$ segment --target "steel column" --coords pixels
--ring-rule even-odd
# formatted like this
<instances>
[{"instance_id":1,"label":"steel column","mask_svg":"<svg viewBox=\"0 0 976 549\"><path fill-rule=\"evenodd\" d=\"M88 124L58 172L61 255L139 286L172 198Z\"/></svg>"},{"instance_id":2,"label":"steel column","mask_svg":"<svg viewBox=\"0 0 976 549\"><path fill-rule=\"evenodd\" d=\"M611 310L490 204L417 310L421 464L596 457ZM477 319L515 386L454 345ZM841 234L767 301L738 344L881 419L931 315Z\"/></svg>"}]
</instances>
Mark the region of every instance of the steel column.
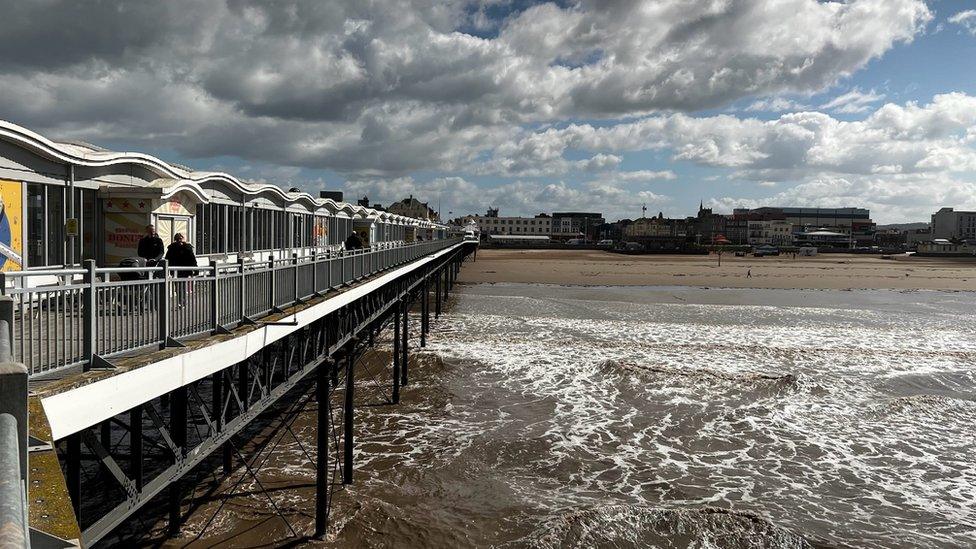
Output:
<instances>
[{"instance_id":1,"label":"steel column","mask_svg":"<svg viewBox=\"0 0 976 549\"><path fill-rule=\"evenodd\" d=\"M401 353L402 351L401 362L401 385L405 387L408 383L408 350L409 328L409 306L407 302L402 302L401 310L403 315L402 336Z\"/></svg>"},{"instance_id":2,"label":"steel column","mask_svg":"<svg viewBox=\"0 0 976 549\"><path fill-rule=\"evenodd\" d=\"M344 413L344 429L343 484L351 484L353 475L353 450L354 438L353 425L354 403L354 387L355 343L350 343L350 347L346 357L346 379Z\"/></svg>"},{"instance_id":3,"label":"steel column","mask_svg":"<svg viewBox=\"0 0 976 549\"><path fill-rule=\"evenodd\" d=\"M435 319L439 319L441 312L441 285L443 274L443 268L438 268L436 275L435 281Z\"/></svg>"},{"instance_id":4,"label":"steel column","mask_svg":"<svg viewBox=\"0 0 976 549\"><path fill-rule=\"evenodd\" d=\"M177 450L175 460L177 464L181 463L185 454L187 442L187 386L183 386L173 390L170 408L170 422L169 431ZM171 484L169 490L169 536L174 537L179 535L181 527L182 478L177 478Z\"/></svg>"},{"instance_id":5,"label":"steel column","mask_svg":"<svg viewBox=\"0 0 976 549\"><path fill-rule=\"evenodd\" d=\"M331 359L327 359L318 366L316 373L317 432L316 491L315 526L315 536L321 538L327 533L329 504L328 506L329 472L328 462L329 452L329 440L331 431L329 394L330 390L330 365Z\"/></svg>"},{"instance_id":6,"label":"steel column","mask_svg":"<svg viewBox=\"0 0 976 549\"><path fill-rule=\"evenodd\" d=\"M400 378L401 374L400 339L400 318L399 303L397 303L393 316L393 328L394 332L393 337L393 388L392 399L394 404L398 404L400 400Z\"/></svg>"},{"instance_id":7,"label":"steel column","mask_svg":"<svg viewBox=\"0 0 976 549\"><path fill-rule=\"evenodd\" d=\"M421 302L420 340L420 347L422 348L426 347L426 336L428 328L428 318L429 306L428 297L429 293L428 288L428 278L425 276L421 284L422 297Z\"/></svg>"},{"instance_id":8,"label":"steel column","mask_svg":"<svg viewBox=\"0 0 976 549\"><path fill-rule=\"evenodd\" d=\"M144 466L143 462L144 456L143 425L142 426L143 414L143 405L139 404L129 411L130 464L130 472L137 490L141 491L144 485Z\"/></svg>"}]
</instances>

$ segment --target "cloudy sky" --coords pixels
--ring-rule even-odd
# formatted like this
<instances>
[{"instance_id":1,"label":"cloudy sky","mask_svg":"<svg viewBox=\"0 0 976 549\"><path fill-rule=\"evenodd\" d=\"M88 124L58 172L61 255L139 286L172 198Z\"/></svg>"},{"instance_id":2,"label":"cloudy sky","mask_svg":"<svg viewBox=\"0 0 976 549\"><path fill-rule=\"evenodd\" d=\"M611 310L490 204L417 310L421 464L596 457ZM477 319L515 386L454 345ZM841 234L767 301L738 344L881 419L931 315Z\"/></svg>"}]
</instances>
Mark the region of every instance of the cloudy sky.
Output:
<instances>
[{"instance_id":1,"label":"cloudy sky","mask_svg":"<svg viewBox=\"0 0 976 549\"><path fill-rule=\"evenodd\" d=\"M338 188L383 204L411 193L439 205L444 215L479 212L493 204L509 215L571 209L600 210L610 218L639 217L641 204L669 215L691 215L701 200L721 212L740 205L868 206L878 222L920 221L942 205L976 209L976 2L941 0L701 0L532 2L519 0L397 0L161 1L0 0L5 23L0 49L0 117L56 139L80 139L114 149L145 151L202 170L224 170L244 178L316 190Z\"/></svg>"}]
</instances>

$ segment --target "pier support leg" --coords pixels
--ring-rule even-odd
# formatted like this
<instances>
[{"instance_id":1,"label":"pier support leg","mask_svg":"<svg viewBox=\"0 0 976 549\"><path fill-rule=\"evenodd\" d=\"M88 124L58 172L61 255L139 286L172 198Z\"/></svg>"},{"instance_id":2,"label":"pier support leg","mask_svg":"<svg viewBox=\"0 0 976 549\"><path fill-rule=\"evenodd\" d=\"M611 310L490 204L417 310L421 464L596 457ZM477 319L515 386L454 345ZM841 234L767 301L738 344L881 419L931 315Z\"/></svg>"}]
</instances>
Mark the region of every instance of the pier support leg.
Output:
<instances>
[{"instance_id":1,"label":"pier support leg","mask_svg":"<svg viewBox=\"0 0 976 549\"><path fill-rule=\"evenodd\" d=\"M249 376L250 372L249 370L248 359L238 364L238 392L243 406L239 413L243 414L246 412L249 406L250 383Z\"/></svg>"},{"instance_id":2,"label":"pier support leg","mask_svg":"<svg viewBox=\"0 0 976 549\"><path fill-rule=\"evenodd\" d=\"M400 304L396 303L393 318L394 322L393 347L393 379L392 400L394 404L398 404L400 400L400 384L401 368L400 364L401 360L400 353L400 326L401 322L400 315Z\"/></svg>"},{"instance_id":3,"label":"pier support leg","mask_svg":"<svg viewBox=\"0 0 976 549\"><path fill-rule=\"evenodd\" d=\"M343 484L351 484L353 475L353 450L354 440L353 425L354 403L354 376L355 352L351 347L346 357L346 379L344 413L343 480Z\"/></svg>"},{"instance_id":4,"label":"pier support leg","mask_svg":"<svg viewBox=\"0 0 976 549\"><path fill-rule=\"evenodd\" d=\"M324 537L327 532L328 524L328 500L329 476L328 458L330 427L329 399L331 368L331 360L326 359L318 367L316 373L317 432L316 489L315 524L315 537L320 538Z\"/></svg>"},{"instance_id":5,"label":"pier support leg","mask_svg":"<svg viewBox=\"0 0 976 549\"><path fill-rule=\"evenodd\" d=\"M141 491L144 485L144 466L143 462L144 456L143 426L142 422L143 416L143 405L137 405L129 411L130 463L130 473L138 491Z\"/></svg>"},{"instance_id":6,"label":"pier support leg","mask_svg":"<svg viewBox=\"0 0 976 549\"><path fill-rule=\"evenodd\" d=\"M429 318L429 306L428 295L429 297L428 279L425 278L422 287L421 315L420 338L420 347L422 348L426 347L426 337Z\"/></svg>"},{"instance_id":7,"label":"pier support leg","mask_svg":"<svg viewBox=\"0 0 976 549\"><path fill-rule=\"evenodd\" d=\"M435 319L439 319L441 312L441 285L442 279L443 271L442 269L437 272L435 287Z\"/></svg>"},{"instance_id":8,"label":"pier support leg","mask_svg":"<svg viewBox=\"0 0 976 549\"><path fill-rule=\"evenodd\" d=\"M401 370L401 385L405 387L408 383L408 355L409 323L408 305L404 302L401 308L403 317L401 353L402 353L400 366Z\"/></svg>"},{"instance_id":9,"label":"pier support leg","mask_svg":"<svg viewBox=\"0 0 976 549\"><path fill-rule=\"evenodd\" d=\"M187 387L183 386L172 391L170 406L170 432L174 443L177 447L176 463L182 462L187 442ZM181 518L182 480L178 479L172 482L169 489L169 537L176 537L180 534L181 526Z\"/></svg>"},{"instance_id":10,"label":"pier support leg","mask_svg":"<svg viewBox=\"0 0 976 549\"><path fill-rule=\"evenodd\" d=\"M224 392L223 388L225 375L224 370L213 374L212 385L212 414L216 429L219 433L223 431L225 422L224 413ZM232 449L229 442L225 442L221 446L222 462L222 470L225 475L229 475L232 471L233 467L232 458Z\"/></svg>"}]
</instances>

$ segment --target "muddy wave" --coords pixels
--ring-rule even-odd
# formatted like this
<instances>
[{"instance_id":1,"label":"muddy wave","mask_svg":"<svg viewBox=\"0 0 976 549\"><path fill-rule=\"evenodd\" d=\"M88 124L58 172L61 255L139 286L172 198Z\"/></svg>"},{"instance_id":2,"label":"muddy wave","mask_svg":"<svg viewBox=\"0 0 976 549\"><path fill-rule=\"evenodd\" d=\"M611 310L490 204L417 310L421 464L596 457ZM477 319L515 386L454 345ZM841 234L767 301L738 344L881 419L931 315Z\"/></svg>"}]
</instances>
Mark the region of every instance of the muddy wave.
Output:
<instances>
[{"instance_id":1,"label":"muddy wave","mask_svg":"<svg viewBox=\"0 0 976 549\"><path fill-rule=\"evenodd\" d=\"M746 549L750 548L781 549L807 549L813 546L801 536L773 524L756 513L707 507L695 509L662 509L619 505L575 512L554 519L528 540L520 541L518 545L526 545L539 548L594 547L636 548L641 547L715 549Z\"/></svg>"},{"instance_id":2,"label":"muddy wave","mask_svg":"<svg viewBox=\"0 0 976 549\"><path fill-rule=\"evenodd\" d=\"M711 384L732 385L744 388L789 390L796 389L800 383L799 378L792 374L771 374L756 372L742 372L736 373L700 367L692 368L687 368L664 365L650 365L625 362L614 360L606 360L599 364L598 369L605 374L623 373L637 376L646 381L653 381L670 383L679 380L686 384L697 385L703 383Z\"/></svg>"}]
</instances>

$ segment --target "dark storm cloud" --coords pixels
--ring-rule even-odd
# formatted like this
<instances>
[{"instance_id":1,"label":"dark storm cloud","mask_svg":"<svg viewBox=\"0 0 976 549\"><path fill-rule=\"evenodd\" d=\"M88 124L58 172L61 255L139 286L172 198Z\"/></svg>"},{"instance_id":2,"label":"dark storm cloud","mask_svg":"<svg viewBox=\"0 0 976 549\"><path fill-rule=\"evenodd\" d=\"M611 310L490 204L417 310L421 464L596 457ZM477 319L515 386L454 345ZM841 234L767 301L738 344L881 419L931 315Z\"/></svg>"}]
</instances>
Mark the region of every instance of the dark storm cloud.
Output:
<instances>
[{"instance_id":1,"label":"dark storm cloud","mask_svg":"<svg viewBox=\"0 0 976 549\"><path fill-rule=\"evenodd\" d=\"M264 1L192 2L183 0L132 2L0 0L6 31L0 46L0 116L51 135L173 148L190 157L229 155L274 164L393 175L423 169L462 169L533 125L591 117L616 122L662 110L692 111L723 105L748 95L820 90L901 42L909 41L931 17L921 0L858 0L845 4L823 4L813 0L668 2L580 2L572 5L420 0ZM574 165L541 149L534 157L497 165L500 174L517 169L539 173ZM584 162L584 169L615 166L612 155ZM456 29L486 28L478 37Z\"/></svg>"}]
</instances>

